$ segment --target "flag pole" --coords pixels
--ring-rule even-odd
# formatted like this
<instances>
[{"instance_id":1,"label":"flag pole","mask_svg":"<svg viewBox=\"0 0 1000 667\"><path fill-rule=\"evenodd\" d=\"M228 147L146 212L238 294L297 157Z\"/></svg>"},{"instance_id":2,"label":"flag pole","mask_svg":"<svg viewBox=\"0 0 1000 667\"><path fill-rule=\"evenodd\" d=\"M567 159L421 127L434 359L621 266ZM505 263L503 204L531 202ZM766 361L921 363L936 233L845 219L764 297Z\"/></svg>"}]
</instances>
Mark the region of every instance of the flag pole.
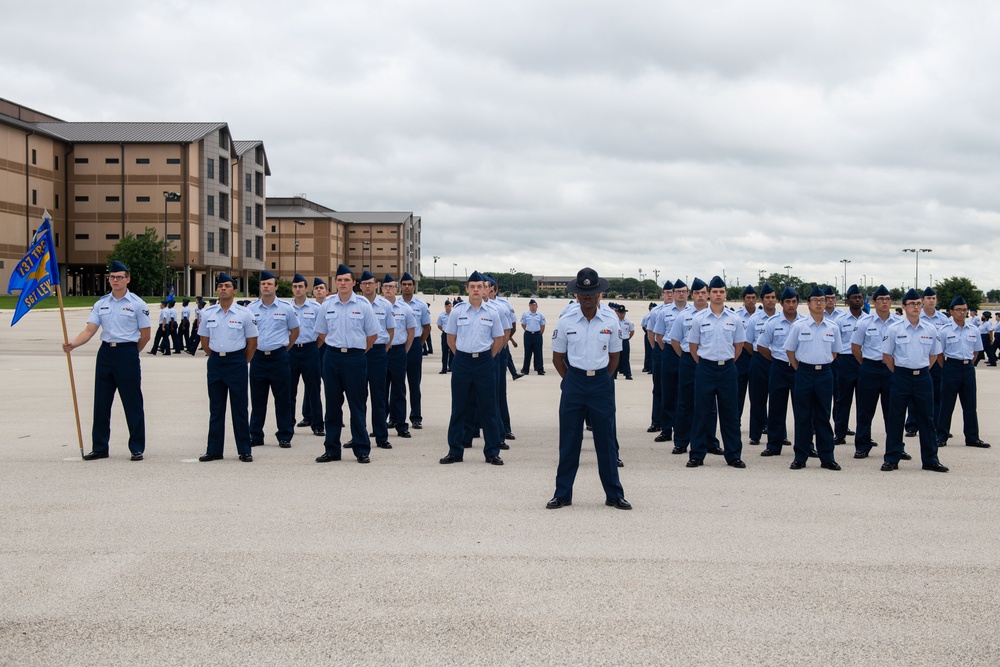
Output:
<instances>
[{"instance_id":1,"label":"flag pole","mask_svg":"<svg viewBox=\"0 0 1000 667\"><path fill-rule=\"evenodd\" d=\"M71 354L67 351L65 354L67 362L72 396L78 441L81 458L84 456L84 449L79 409ZM58 300L59 308L64 344L68 344L69 342L61 286L58 282L55 287Z\"/></svg>"}]
</instances>

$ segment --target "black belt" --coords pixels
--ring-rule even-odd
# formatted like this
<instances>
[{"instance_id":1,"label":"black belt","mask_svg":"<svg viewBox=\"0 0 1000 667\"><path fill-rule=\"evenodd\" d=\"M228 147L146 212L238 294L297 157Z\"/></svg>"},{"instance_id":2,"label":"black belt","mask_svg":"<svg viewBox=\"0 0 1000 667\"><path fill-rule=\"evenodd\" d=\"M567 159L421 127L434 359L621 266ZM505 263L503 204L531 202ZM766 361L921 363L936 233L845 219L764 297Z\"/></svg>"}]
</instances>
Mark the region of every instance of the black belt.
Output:
<instances>
[{"instance_id":1,"label":"black belt","mask_svg":"<svg viewBox=\"0 0 1000 667\"><path fill-rule=\"evenodd\" d=\"M971 360L961 359L945 358L945 363L949 363L953 365L967 365L971 363Z\"/></svg>"},{"instance_id":2,"label":"black belt","mask_svg":"<svg viewBox=\"0 0 1000 667\"><path fill-rule=\"evenodd\" d=\"M781 360L781 359L774 358L771 360L775 363L781 364L786 366L790 365L788 361Z\"/></svg>"},{"instance_id":3,"label":"black belt","mask_svg":"<svg viewBox=\"0 0 1000 667\"><path fill-rule=\"evenodd\" d=\"M900 366L896 366L894 371L906 374L911 374L914 376L919 376L929 372L929 368L913 369Z\"/></svg>"},{"instance_id":4,"label":"black belt","mask_svg":"<svg viewBox=\"0 0 1000 667\"><path fill-rule=\"evenodd\" d=\"M104 341L101 346L105 346L113 348L120 347L133 347L138 344L135 342L110 342Z\"/></svg>"},{"instance_id":5,"label":"black belt","mask_svg":"<svg viewBox=\"0 0 1000 667\"><path fill-rule=\"evenodd\" d=\"M587 370L579 369L568 365L567 370L575 374L584 376L589 377L594 377L603 372L606 376L608 373L608 368L606 367L594 370Z\"/></svg>"},{"instance_id":6,"label":"black belt","mask_svg":"<svg viewBox=\"0 0 1000 667\"><path fill-rule=\"evenodd\" d=\"M282 351L287 351L285 347L280 347L273 350L261 350L259 349L255 351L255 354L266 356L271 356L269 355L277 354Z\"/></svg>"},{"instance_id":7,"label":"black belt","mask_svg":"<svg viewBox=\"0 0 1000 667\"><path fill-rule=\"evenodd\" d=\"M803 370L807 371L820 372L825 371L830 369L831 364L807 364L800 361L798 365L798 370Z\"/></svg>"},{"instance_id":8,"label":"black belt","mask_svg":"<svg viewBox=\"0 0 1000 667\"><path fill-rule=\"evenodd\" d=\"M735 362L733 359L719 360L713 360L709 359L701 358L701 361L713 366L727 366Z\"/></svg>"},{"instance_id":9,"label":"black belt","mask_svg":"<svg viewBox=\"0 0 1000 667\"><path fill-rule=\"evenodd\" d=\"M343 354L361 354L365 353L365 349L355 348L346 348L332 347L327 344L327 350L333 352Z\"/></svg>"},{"instance_id":10,"label":"black belt","mask_svg":"<svg viewBox=\"0 0 1000 667\"><path fill-rule=\"evenodd\" d=\"M480 352L472 353L460 351L457 352L456 355L462 357L462 356L475 359L476 358L484 357L491 353L489 348Z\"/></svg>"},{"instance_id":11,"label":"black belt","mask_svg":"<svg viewBox=\"0 0 1000 667\"><path fill-rule=\"evenodd\" d=\"M212 351L211 354L212 356L221 357L233 356L238 354L241 355L245 355L245 348L241 348L241 349L229 352L220 352Z\"/></svg>"},{"instance_id":12,"label":"black belt","mask_svg":"<svg viewBox=\"0 0 1000 667\"><path fill-rule=\"evenodd\" d=\"M866 364L871 364L880 365L884 367L886 365L885 364L884 360L877 360L865 358L863 358L863 363Z\"/></svg>"},{"instance_id":13,"label":"black belt","mask_svg":"<svg viewBox=\"0 0 1000 667\"><path fill-rule=\"evenodd\" d=\"M313 341L312 342L302 343L295 343L293 347L302 349L300 348L315 346L317 342Z\"/></svg>"}]
</instances>

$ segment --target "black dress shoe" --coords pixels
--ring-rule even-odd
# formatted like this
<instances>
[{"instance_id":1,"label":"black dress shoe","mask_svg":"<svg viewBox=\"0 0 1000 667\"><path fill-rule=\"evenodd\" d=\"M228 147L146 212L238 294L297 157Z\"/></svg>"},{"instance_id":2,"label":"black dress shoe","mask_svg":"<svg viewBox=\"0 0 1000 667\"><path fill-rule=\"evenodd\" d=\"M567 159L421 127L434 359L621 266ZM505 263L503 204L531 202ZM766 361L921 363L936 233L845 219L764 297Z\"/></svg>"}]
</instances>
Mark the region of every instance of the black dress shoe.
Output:
<instances>
[{"instance_id":1,"label":"black dress shoe","mask_svg":"<svg viewBox=\"0 0 1000 667\"><path fill-rule=\"evenodd\" d=\"M929 464L924 464L922 467L923 470L938 472L944 473L949 471L949 468L939 463L931 463Z\"/></svg>"},{"instance_id":2,"label":"black dress shoe","mask_svg":"<svg viewBox=\"0 0 1000 667\"><path fill-rule=\"evenodd\" d=\"M724 455L724 451L720 446L714 445L707 449L709 454L718 455Z\"/></svg>"},{"instance_id":3,"label":"black dress shoe","mask_svg":"<svg viewBox=\"0 0 1000 667\"><path fill-rule=\"evenodd\" d=\"M811 458L818 458L818 453L815 449L811 449L809 452L808 456Z\"/></svg>"},{"instance_id":4,"label":"black dress shoe","mask_svg":"<svg viewBox=\"0 0 1000 667\"><path fill-rule=\"evenodd\" d=\"M314 436L315 436L325 437L325 431L322 427L318 429L313 429L312 432Z\"/></svg>"},{"instance_id":5,"label":"black dress shoe","mask_svg":"<svg viewBox=\"0 0 1000 667\"><path fill-rule=\"evenodd\" d=\"M755 446L759 446L761 443L759 439L751 439L750 441L749 439L749 444Z\"/></svg>"},{"instance_id":6,"label":"black dress shoe","mask_svg":"<svg viewBox=\"0 0 1000 667\"><path fill-rule=\"evenodd\" d=\"M544 376L545 374L545 372L543 371L535 373L540 376Z\"/></svg>"},{"instance_id":7,"label":"black dress shoe","mask_svg":"<svg viewBox=\"0 0 1000 667\"><path fill-rule=\"evenodd\" d=\"M735 460L727 463L729 466L740 469L744 469L748 466L740 459Z\"/></svg>"},{"instance_id":8,"label":"black dress shoe","mask_svg":"<svg viewBox=\"0 0 1000 667\"><path fill-rule=\"evenodd\" d=\"M279 447L282 448L291 448L291 442L289 441L279 441Z\"/></svg>"},{"instance_id":9,"label":"black dress shoe","mask_svg":"<svg viewBox=\"0 0 1000 667\"><path fill-rule=\"evenodd\" d=\"M936 446L939 448L948 446L947 445L947 440L940 440L936 442Z\"/></svg>"},{"instance_id":10,"label":"black dress shoe","mask_svg":"<svg viewBox=\"0 0 1000 667\"><path fill-rule=\"evenodd\" d=\"M703 461L695 459L689 459L687 463L686 462L686 467L691 468L699 467L703 465Z\"/></svg>"},{"instance_id":11,"label":"black dress shoe","mask_svg":"<svg viewBox=\"0 0 1000 667\"><path fill-rule=\"evenodd\" d=\"M870 453L861 451L856 451L853 456L856 459L863 459L868 457Z\"/></svg>"},{"instance_id":12,"label":"black dress shoe","mask_svg":"<svg viewBox=\"0 0 1000 667\"><path fill-rule=\"evenodd\" d=\"M342 446L343 449L353 449L354 445L353 441L349 441L345 443Z\"/></svg>"},{"instance_id":13,"label":"black dress shoe","mask_svg":"<svg viewBox=\"0 0 1000 667\"><path fill-rule=\"evenodd\" d=\"M251 454L240 454L238 459L242 462L253 462L253 458Z\"/></svg>"},{"instance_id":14,"label":"black dress shoe","mask_svg":"<svg viewBox=\"0 0 1000 667\"><path fill-rule=\"evenodd\" d=\"M375 445L379 448L386 449L390 449L393 447L392 446L388 440L384 441L377 441Z\"/></svg>"},{"instance_id":15,"label":"black dress shoe","mask_svg":"<svg viewBox=\"0 0 1000 667\"><path fill-rule=\"evenodd\" d=\"M888 462L884 462L881 467L880 470L885 472L889 471L898 470L898 464Z\"/></svg>"},{"instance_id":16,"label":"black dress shoe","mask_svg":"<svg viewBox=\"0 0 1000 667\"><path fill-rule=\"evenodd\" d=\"M654 439L655 442L664 442L672 440L672 435L665 433L661 432L661 433L657 435Z\"/></svg>"},{"instance_id":17,"label":"black dress shoe","mask_svg":"<svg viewBox=\"0 0 1000 667\"><path fill-rule=\"evenodd\" d=\"M261 441L251 441L250 446L253 447L257 447L262 446L265 444Z\"/></svg>"},{"instance_id":18,"label":"black dress shoe","mask_svg":"<svg viewBox=\"0 0 1000 667\"><path fill-rule=\"evenodd\" d=\"M472 443L470 442L468 443L463 443L463 448L465 448L467 449L472 447Z\"/></svg>"},{"instance_id":19,"label":"black dress shoe","mask_svg":"<svg viewBox=\"0 0 1000 667\"><path fill-rule=\"evenodd\" d=\"M987 443L980 439L981 440L970 441L966 441L966 446L981 448L990 448L991 444Z\"/></svg>"},{"instance_id":20,"label":"black dress shoe","mask_svg":"<svg viewBox=\"0 0 1000 667\"><path fill-rule=\"evenodd\" d=\"M411 419L411 424L412 428L418 430L422 429L422 420L415 419Z\"/></svg>"},{"instance_id":21,"label":"black dress shoe","mask_svg":"<svg viewBox=\"0 0 1000 667\"><path fill-rule=\"evenodd\" d=\"M297 426L295 427L305 427L310 426L310 424L307 419L303 419L295 425Z\"/></svg>"},{"instance_id":22,"label":"black dress shoe","mask_svg":"<svg viewBox=\"0 0 1000 667\"><path fill-rule=\"evenodd\" d=\"M588 425L586 427L586 431L592 432L593 430L592 426Z\"/></svg>"},{"instance_id":23,"label":"black dress shoe","mask_svg":"<svg viewBox=\"0 0 1000 667\"><path fill-rule=\"evenodd\" d=\"M761 452L760 456L765 457L779 456L781 452L767 448L766 448Z\"/></svg>"},{"instance_id":24,"label":"black dress shoe","mask_svg":"<svg viewBox=\"0 0 1000 667\"><path fill-rule=\"evenodd\" d=\"M848 429L847 429L846 433L845 431L846 436L855 436L856 434L856 432L852 430Z\"/></svg>"},{"instance_id":25,"label":"black dress shoe","mask_svg":"<svg viewBox=\"0 0 1000 667\"><path fill-rule=\"evenodd\" d=\"M403 430L401 431L397 431L397 436L403 438L411 438L412 436L409 430Z\"/></svg>"},{"instance_id":26,"label":"black dress shoe","mask_svg":"<svg viewBox=\"0 0 1000 667\"><path fill-rule=\"evenodd\" d=\"M672 449L671 454L683 454L687 453L688 449L686 446L676 446Z\"/></svg>"},{"instance_id":27,"label":"black dress shoe","mask_svg":"<svg viewBox=\"0 0 1000 667\"><path fill-rule=\"evenodd\" d=\"M523 375L519 373L515 373L512 377L513 380L515 381L519 379L524 376L525 375Z\"/></svg>"},{"instance_id":28,"label":"black dress shoe","mask_svg":"<svg viewBox=\"0 0 1000 667\"><path fill-rule=\"evenodd\" d=\"M341 455L334 455L327 453L325 453L314 460L318 463L323 463L337 461L341 460Z\"/></svg>"},{"instance_id":29,"label":"black dress shoe","mask_svg":"<svg viewBox=\"0 0 1000 667\"><path fill-rule=\"evenodd\" d=\"M623 461L619 457L617 460L617 467L621 468L625 467Z\"/></svg>"},{"instance_id":30,"label":"black dress shoe","mask_svg":"<svg viewBox=\"0 0 1000 667\"><path fill-rule=\"evenodd\" d=\"M558 497L553 497L546 505L546 509L557 509L568 506L572 506L572 501L569 499L565 499Z\"/></svg>"},{"instance_id":31,"label":"black dress shoe","mask_svg":"<svg viewBox=\"0 0 1000 667\"><path fill-rule=\"evenodd\" d=\"M655 424L651 424L650 427L647 428L647 432L650 433L654 432L661 431L661 429L659 425Z\"/></svg>"},{"instance_id":32,"label":"black dress shoe","mask_svg":"<svg viewBox=\"0 0 1000 667\"><path fill-rule=\"evenodd\" d=\"M131 456L130 460L133 461L142 461L144 457L143 458L143 453L133 453Z\"/></svg>"},{"instance_id":33,"label":"black dress shoe","mask_svg":"<svg viewBox=\"0 0 1000 667\"><path fill-rule=\"evenodd\" d=\"M509 450L510 446L505 442L501 442L498 446L499 449L504 450Z\"/></svg>"},{"instance_id":34,"label":"black dress shoe","mask_svg":"<svg viewBox=\"0 0 1000 667\"><path fill-rule=\"evenodd\" d=\"M846 443L846 437L839 437L834 439L834 445L845 445Z\"/></svg>"},{"instance_id":35,"label":"black dress shoe","mask_svg":"<svg viewBox=\"0 0 1000 667\"><path fill-rule=\"evenodd\" d=\"M834 461L825 462L821 463L821 468L822 468L834 471L838 471L842 470L840 465Z\"/></svg>"},{"instance_id":36,"label":"black dress shoe","mask_svg":"<svg viewBox=\"0 0 1000 667\"><path fill-rule=\"evenodd\" d=\"M445 370L441 371L440 370L439 374L447 374L447 371Z\"/></svg>"},{"instance_id":37,"label":"black dress shoe","mask_svg":"<svg viewBox=\"0 0 1000 667\"><path fill-rule=\"evenodd\" d=\"M614 499L607 499L605 505L612 507L622 510L631 510L632 508L631 504L623 498L616 498Z\"/></svg>"},{"instance_id":38,"label":"black dress shoe","mask_svg":"<svg viewBox=\"0 0 1000 667\"><path fill-rule=\"evenodd\" d=\"M905 430L904 435L906 437L914 437L918 434L916 430Z\"/></svg>"},{"instance_id":39,"label":"black dress shoe","mask_svg":"<svg viewBox=\"0 0 1000 667\"><path fill-rule=\"evenodd\" d=\"M82 457L84 461L85 460L90 461L88 460L104 459L109 457L109 453L105 452L97 452L91 451L90 453L86 454Z\"/></svg>"},{"instance_id":40,"label":"black dress shoe","mask_svg":"<svg viewBox=\"0 0 1000 667\"><path fill-rule=\"evenodd\" d=\"M367 455L364 454L357 456L357 462L360 464L366 464L370 463L370 457Z\"/></svg>"},{"instance_id":41,"label":"black dress shoe","mask_svg":"<svg viewBox=\"0 0 1000 667\"><path fill-rule=\"evenodd\" d=\"M797 461L793 460L789 467L792 470L798 470L802 469L806 467L806 463L803 461Z\"/></svg>"},{"instance_id":42,"label":"black dress shoe","mask_svg":"<svg viewBox=\"0 0 1000 667\"><path fill-rule=\"evenodd\" d=\"M201 462L207 462L219 460L223 460L223 455L219 454L206 454L201 456L198 460Z\"/></svg>"},{"instance_id":43,"label":"black dress shoe","mask_svg":"<svg viewBox=\"0 0 1000 667\"><path fill-rule=\"evenodd\" d=\"M904 451L900 455L900 459L903 460L912 460L912 456Z\"/></svg>"},{"instance_id":44,"label":"black dress shoe","mask_svg":"<svg viewBox=\"0 0 1000 667\"><path fill-rule=\"evenodd\" d=\"M498 456L491 457L486 457L485 462L495 466L500 466L504 465L503 460Z\"/></svg>"},{"instance_id":45,"label":"black dress shoe","mask_svg":"<svg viewBox=\"0 0 1000 667\"><path fill-rule=\"evenodd\" d=\"M394 421L388 421L387 424L387 428L395 428L396 424Z\"/></svg>"},{"instance_id":46,"label":"black dress shoe","mask_svg":"<svg viewBox=\"0 0 1000 667\"><path fill-rule=\"evenodd\" d=\"M440 459L439 462L441 464L451 464L461 462L464 460L459 457L449 454L448 455Z\"/></svg>"},{"instance_id":47,"label":"black dress shoe","mask_svg":"<svg viewBox=\"0 0 1000 667\"><path fill-rule=\"evenodd\" d=\"M503 435L503 439L506 440L516 440L516 438L512 432L508 431Z\"/></svg>"}]
</instances>

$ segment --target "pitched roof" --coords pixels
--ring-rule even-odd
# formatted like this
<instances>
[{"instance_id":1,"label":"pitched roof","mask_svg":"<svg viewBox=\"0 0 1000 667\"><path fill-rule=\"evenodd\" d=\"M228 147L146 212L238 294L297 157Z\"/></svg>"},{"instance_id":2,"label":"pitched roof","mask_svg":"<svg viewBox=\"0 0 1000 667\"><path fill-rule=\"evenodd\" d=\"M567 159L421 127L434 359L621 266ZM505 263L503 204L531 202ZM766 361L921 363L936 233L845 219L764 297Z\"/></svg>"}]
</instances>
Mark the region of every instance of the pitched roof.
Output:
<instances>
[{"instance_id":1,"label":"pitched roof","mask_svg":"<svg viewBox=\"0 0 1000 667\"><path fill-rule=\"evenodd\" d=\"M377 224L383 223L396 224L404 223L413 215L410 211L375 212L355 211L351 212L341 211L336 211L332 214L336 219L341 220L346 223Z\"/></svg>"},{"instance_id":2,"label":"pitched roof","mask_svg":"<svg viewBox=\"0 0 1000 667\"><path fill-rule=\"evenodd\" d=\"M233 144L233 149L237 156L242 157L247 152L258 147L263 148L263 144L262 140L235 140L231 143ZM271 175L269 164L265 150L264 155L264 169L267 176Z\"/></svg>"},{"instance_id":3,"label":"pitched roof","mask_svg":"<svg viewBox=\"0 0 1000 667\"><path fill-rule=\"evenodd\" d=\"M274 205L268 204L266 211L266 215L268 219L331 219L337 221L344 222L335 214L323 212L311 208L300 206Z\"/></svg>"},{"instance_id":4,"label":"pitched roof","mask_svg":"<svg viewBox=\"0 0 1000 667\"><path fill-rule=\"evenodd\" d=\"M210 133L228 127L226 122L205 123L160 122L41 122L33 123L36 127L70 142L81 143L100 143L104 142L123 143L192 143L198 141Z\"/></svg>"}]
</instances>

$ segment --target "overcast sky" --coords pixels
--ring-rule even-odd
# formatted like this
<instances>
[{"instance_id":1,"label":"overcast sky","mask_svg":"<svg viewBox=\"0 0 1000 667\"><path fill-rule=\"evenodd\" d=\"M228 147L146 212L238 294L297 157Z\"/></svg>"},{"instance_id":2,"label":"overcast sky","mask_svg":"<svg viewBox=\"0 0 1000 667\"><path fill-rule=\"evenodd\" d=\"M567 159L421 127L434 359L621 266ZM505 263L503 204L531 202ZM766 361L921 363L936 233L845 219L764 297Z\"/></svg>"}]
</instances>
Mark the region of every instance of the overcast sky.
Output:
<instances>
[{"instance_id":1,"label":"overcast sky","mask_svg":"<svg viewBox=\"0 0 1000 667\"><path fill-rule=\"evenodd\" d=\"M670 278L725 274L730 283L754 281L760 268L840 285L848 258L848 280L911 286L915 257L902 248L932 248L920 256L920 283L965 274L984 289L1000 287L1000 83L1000 5L994 2L723 2L439 1L381 2L88 2L56 0L5 6L0 24L0 96L72 121L226 121L237 139L263 139L272 169L269 196L299 194L338 210L410 210L423 217L423 271L440 276L477 268L559 275L590 265L603 275Z\"/></svg>"}]
</instances>

